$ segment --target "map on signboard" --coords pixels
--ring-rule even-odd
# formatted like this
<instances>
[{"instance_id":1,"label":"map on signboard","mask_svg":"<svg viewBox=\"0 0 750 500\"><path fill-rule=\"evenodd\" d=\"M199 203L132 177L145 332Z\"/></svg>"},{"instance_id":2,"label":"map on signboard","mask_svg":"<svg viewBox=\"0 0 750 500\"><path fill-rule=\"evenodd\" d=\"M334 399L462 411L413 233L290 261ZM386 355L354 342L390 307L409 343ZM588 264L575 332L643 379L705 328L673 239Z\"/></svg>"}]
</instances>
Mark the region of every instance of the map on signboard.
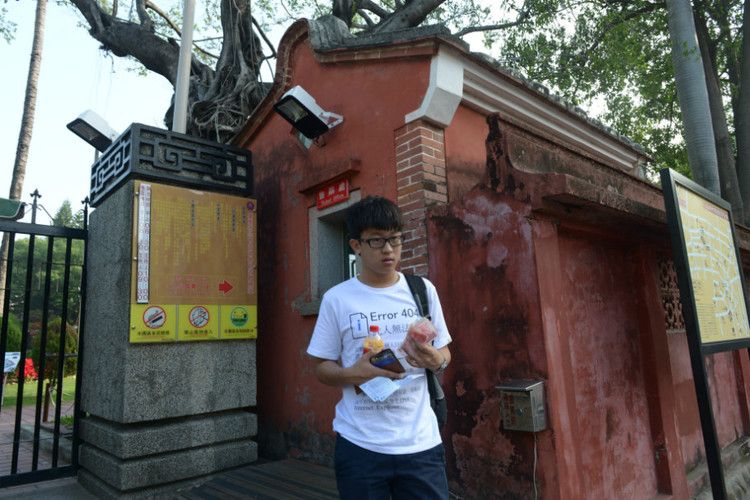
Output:
<instances>
[{"instance_id":1,"label":"map on signboard","mask_svg":"<svg viewBox=\"0 0 750 500\"><path fill-rule=\"evenodd\" d=\"M745 298L729 213L725 210L692 191L677 184L676 189L696 308L702 343L709 343L745 339L750 336Z\"/></svg>"}]
</instances>

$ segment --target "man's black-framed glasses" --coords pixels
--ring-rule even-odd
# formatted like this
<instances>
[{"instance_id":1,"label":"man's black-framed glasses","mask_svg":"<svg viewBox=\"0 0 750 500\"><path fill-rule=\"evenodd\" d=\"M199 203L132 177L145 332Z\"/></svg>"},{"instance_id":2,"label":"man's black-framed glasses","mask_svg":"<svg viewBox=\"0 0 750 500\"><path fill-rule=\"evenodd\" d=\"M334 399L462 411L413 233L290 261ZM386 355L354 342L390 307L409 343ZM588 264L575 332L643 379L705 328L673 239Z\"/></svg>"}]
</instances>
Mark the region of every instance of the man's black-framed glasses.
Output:
<instances>
[{"instance_id":1,"label":"man's black-framed glasses","mask_svg":"<svg viewBox=\"0 0 750 500\"><path fill-rule=\"evenodd\" d=\"M386 238L379 238L359 239L360 242L366 242L370 248L375 249L379 249L385 246L386 242L390 244L391 247L396 247L402 245L405 239L404 235L397 235Z\"/></svg>"}]
</instances>

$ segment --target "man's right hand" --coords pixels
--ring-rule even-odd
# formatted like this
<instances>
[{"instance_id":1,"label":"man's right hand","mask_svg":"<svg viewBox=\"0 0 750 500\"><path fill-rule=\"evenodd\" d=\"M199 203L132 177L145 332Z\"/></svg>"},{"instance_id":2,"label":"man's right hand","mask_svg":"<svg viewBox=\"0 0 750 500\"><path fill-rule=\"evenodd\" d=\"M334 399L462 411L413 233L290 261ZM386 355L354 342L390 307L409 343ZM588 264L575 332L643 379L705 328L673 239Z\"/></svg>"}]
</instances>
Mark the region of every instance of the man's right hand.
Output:
<instances>
[{"instance_id":1,"label":"man's right hand","mask_svg":"<svg viewBox=\"0 0 750 500\"><path fill-rule=\"evenodd\" d=\"M360 385L376 377L381 376L396 379L404 378L404 374L397 373L374 366L370 363L370 359L381 351L377 350L371 350L361 356L356 363L351 366L344 368L337 361L322 359L318 359L318 363L316 367L316 376L318 380L327 385L333 386Z\"/></svg>"}]
</instances>

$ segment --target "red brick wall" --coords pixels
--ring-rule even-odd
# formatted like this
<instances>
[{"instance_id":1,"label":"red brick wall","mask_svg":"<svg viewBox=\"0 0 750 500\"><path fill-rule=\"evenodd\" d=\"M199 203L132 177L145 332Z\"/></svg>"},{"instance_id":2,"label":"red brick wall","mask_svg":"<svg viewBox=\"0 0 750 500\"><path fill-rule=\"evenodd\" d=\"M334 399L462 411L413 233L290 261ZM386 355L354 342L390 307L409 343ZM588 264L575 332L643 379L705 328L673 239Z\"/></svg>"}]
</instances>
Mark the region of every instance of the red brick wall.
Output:
<instances>
[{"instance_id":1,"label":"red brick wall","mask_svg":"<svg viewBox=\"0 0 750 500\"><path fill-rule=\"evenodd\" d=\"M404 233L407 238L402 254L401 270L411 273L428 276L428 266L427 235L425 221L426 208L434 205L447 203L448 199L447 193L444 130L421 120L417 120L395 131L395 152L398 200L398 204L403 211L406 223Z\"/></svg>"}]
</instances>

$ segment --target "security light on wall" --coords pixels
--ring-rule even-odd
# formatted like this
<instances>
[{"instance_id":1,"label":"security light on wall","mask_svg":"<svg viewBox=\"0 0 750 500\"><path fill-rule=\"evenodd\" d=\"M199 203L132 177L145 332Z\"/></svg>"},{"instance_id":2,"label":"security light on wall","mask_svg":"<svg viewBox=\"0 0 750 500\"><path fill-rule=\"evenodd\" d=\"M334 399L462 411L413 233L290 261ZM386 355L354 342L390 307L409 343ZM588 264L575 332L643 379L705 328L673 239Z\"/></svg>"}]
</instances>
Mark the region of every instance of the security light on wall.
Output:
<instances>
[{"instance_id":1,"label":"security light on wall","mask_svg":"<svg viewBox=\"0 0 750 500\"><path fill-rule=\"evenodd\" d=\"M314 98L309 94L300 86L296 86L283 95L281 99L274 105L274 109L284 118L288 121L302 134L310 139L314 139L343 121L343 117L334 113L328 112L319 107Z\"/></svg>"},{"instance_id":2,"label":"security light on wall","mask_svg":"<svg viewBox=\"0 0 750 500\"><path fill-rule=\"evenodd\" d=\"M106 121L92 110L87 110L74 120L67 124L67 128L99 151L104 152L112 143L118 135L116 131L110 127Z\"/></svg>"}]
</instances>

